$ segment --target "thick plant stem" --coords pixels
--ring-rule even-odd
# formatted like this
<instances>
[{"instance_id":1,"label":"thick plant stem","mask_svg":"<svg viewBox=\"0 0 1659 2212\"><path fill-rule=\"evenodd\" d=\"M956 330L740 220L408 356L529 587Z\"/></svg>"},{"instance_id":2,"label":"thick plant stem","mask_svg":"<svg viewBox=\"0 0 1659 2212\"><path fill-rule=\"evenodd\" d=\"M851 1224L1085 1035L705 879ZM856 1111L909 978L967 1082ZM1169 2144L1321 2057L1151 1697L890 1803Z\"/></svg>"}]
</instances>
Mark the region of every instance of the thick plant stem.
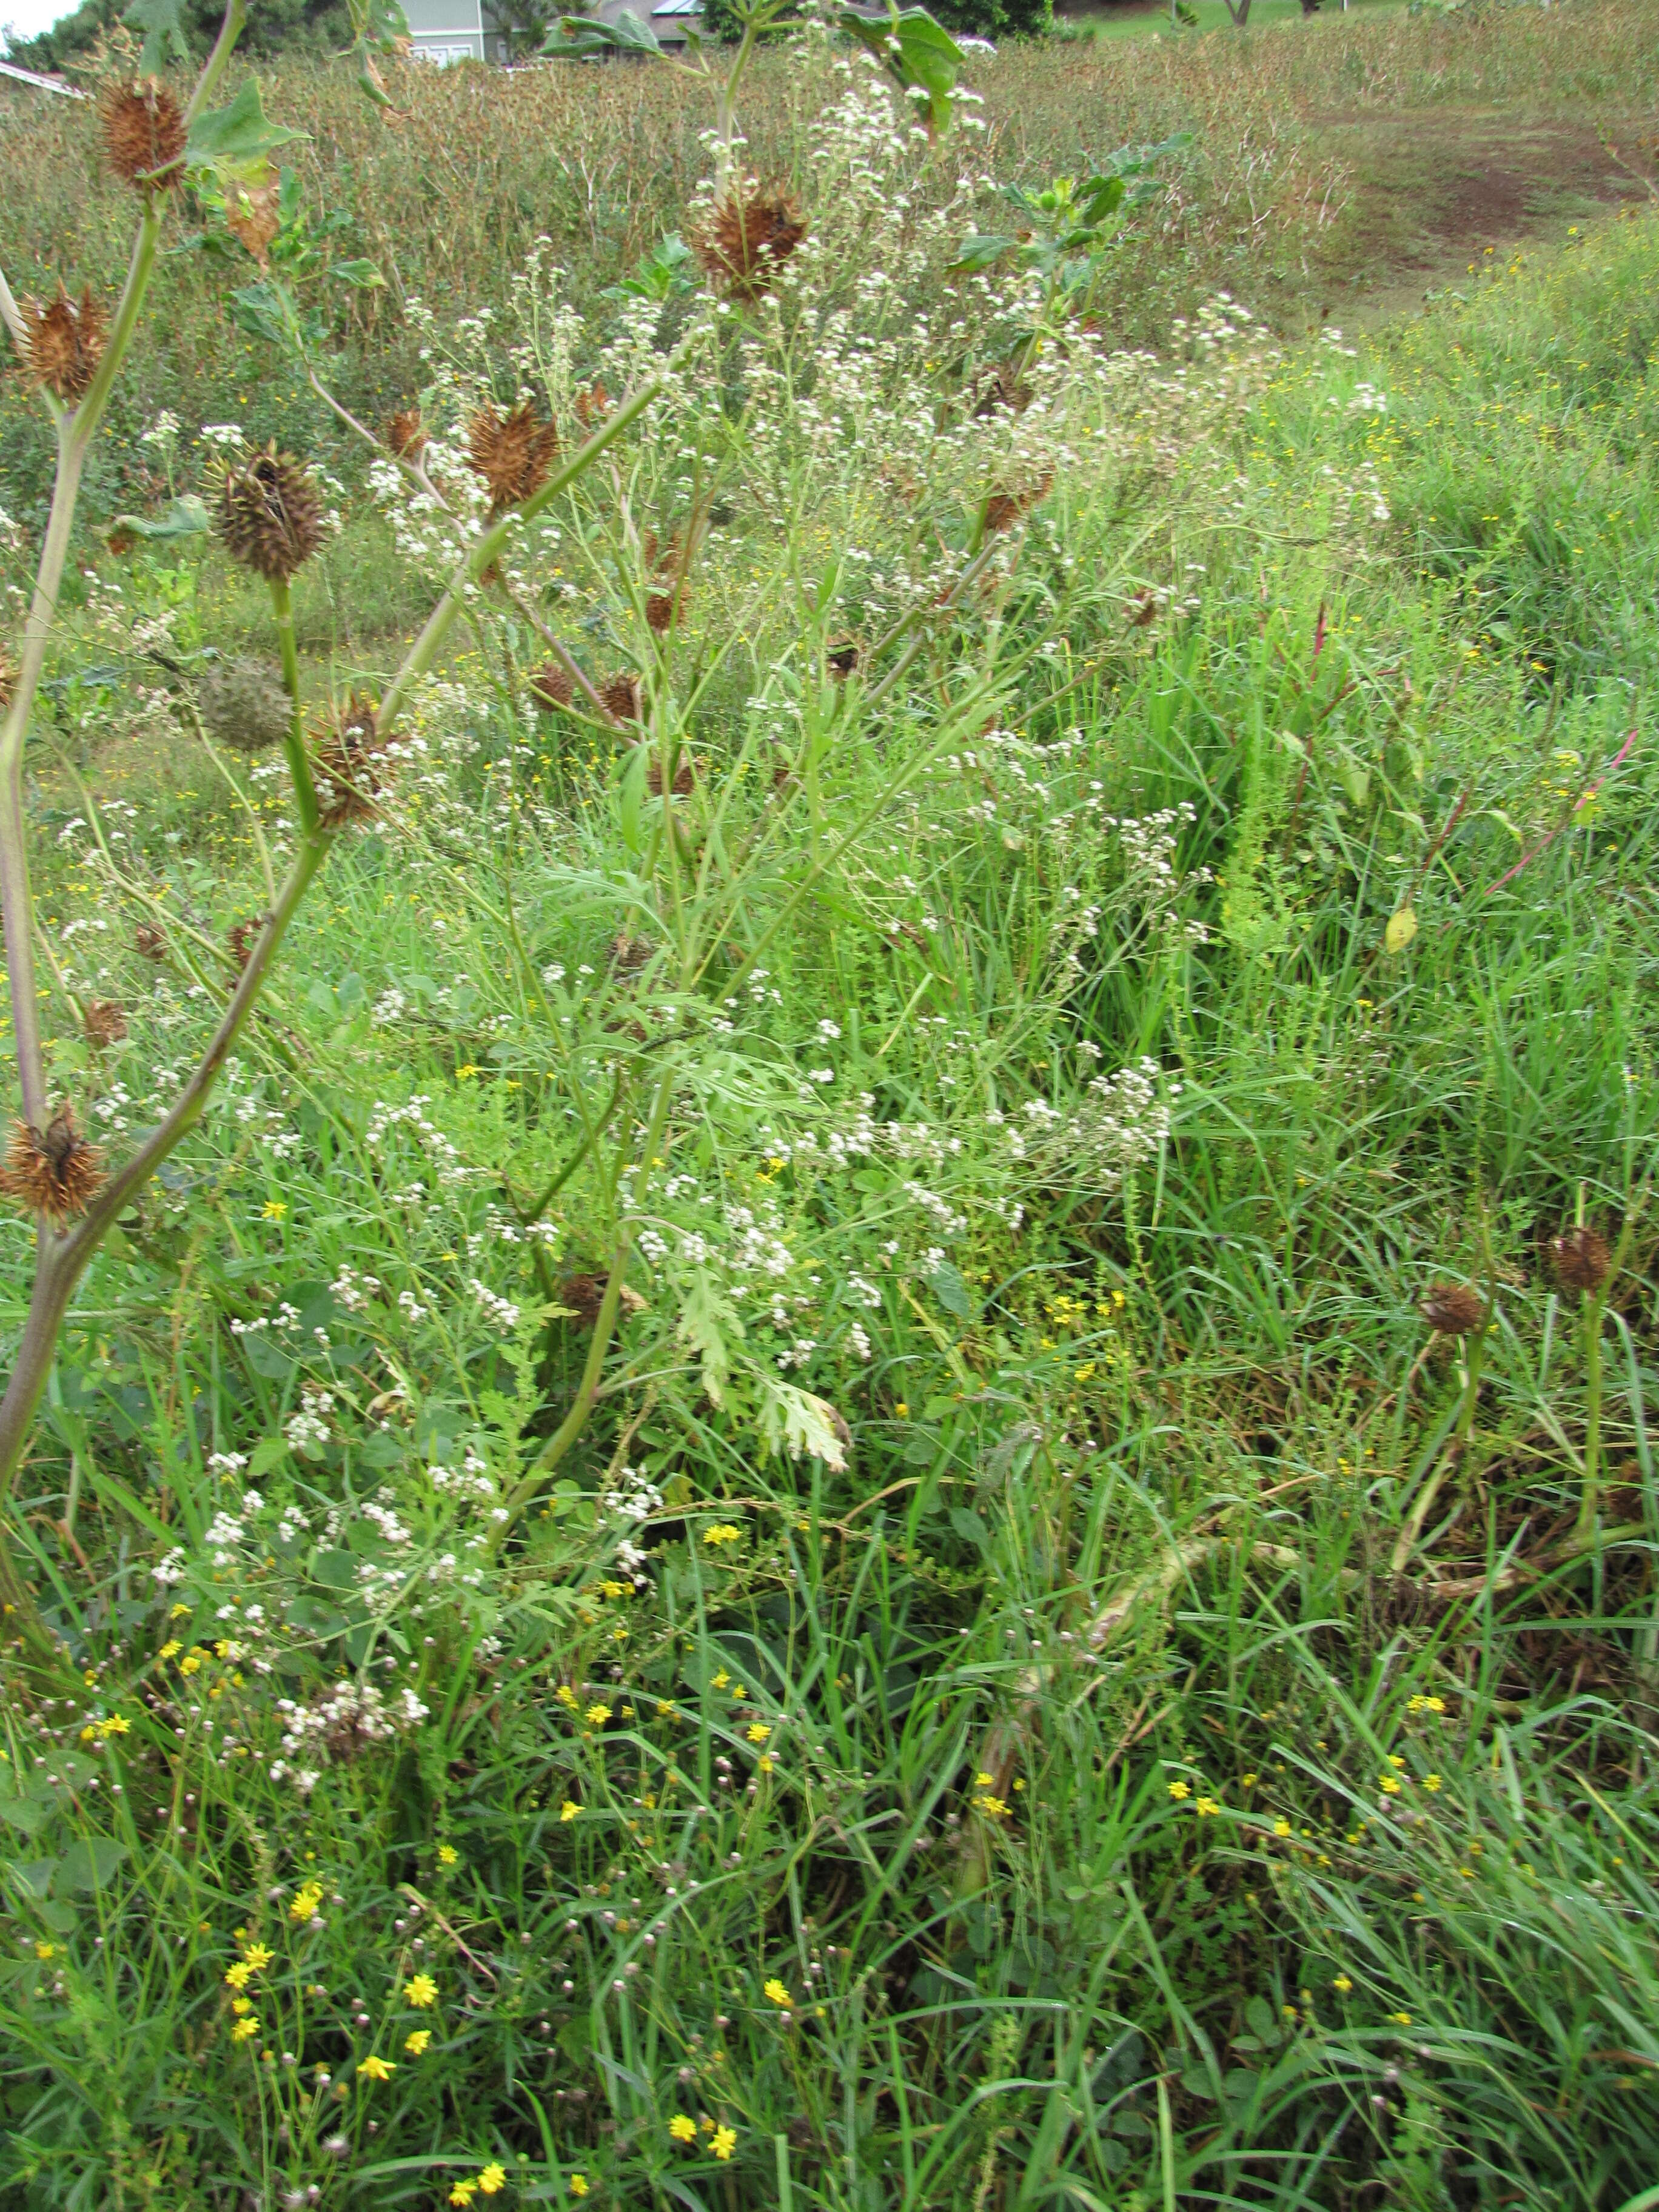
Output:
<instances>
[{"instance_id":1,"label":"thick plant stem","mask_svg":"<svg viewBox=\"0 0 1659 2212\"><path fill-rule=\"evenodd\" d=\"M1587 1545L1594 1535L1599 1507L1602 1382L1601 1336L1604 1297L1597 1291L1584 1295L1583 1316L1586 1403L1586 1422L1581 1498L1575 1531L1576 1541Z\"/></svg>"},{"instance_id":2,"label":"thick plant stem","mask_svg":"<svg viewBox=\"0 0 1659 2212\"><path fill-rule=\"evenodd\" d=\"M320 822L320 809L305 746L301 707L297 650L289 581L272 580L270 587L284 684L291 703L289 723L284 736L285 750L303 836L314 835Z\"/></svg>"}]
</instances>

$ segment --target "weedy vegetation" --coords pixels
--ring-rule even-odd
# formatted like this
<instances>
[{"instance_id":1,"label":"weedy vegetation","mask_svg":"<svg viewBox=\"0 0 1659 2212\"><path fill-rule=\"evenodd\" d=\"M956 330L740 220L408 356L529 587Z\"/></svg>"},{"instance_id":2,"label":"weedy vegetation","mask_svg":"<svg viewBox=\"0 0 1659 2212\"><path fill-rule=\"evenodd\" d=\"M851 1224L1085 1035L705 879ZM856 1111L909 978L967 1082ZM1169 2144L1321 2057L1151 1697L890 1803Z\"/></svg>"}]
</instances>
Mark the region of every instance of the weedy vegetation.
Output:
<instances>
[{"instance_id":1,"label":"weedy vegetation","mask_svg":"<svg viewBox=\"0 0 1659 2212\"><path fill-rule=\"evenodd\" d=\"M0 1778L0 2194L27 2212L548 2204L836 2212L1403 2206L1640 2212L1659 2202L1659 1475L1654 1467L1659 221L1642 189L1654 117L1650 7L1486 7L969 57L921 12L789 27L761 0L734 49L672 62L637 30L567 19L532 73L417 72L367 0L352 72L240 72L240 0L194 78L170 7L143 0L90 73L96 101L28 112L5 243L0 820L10 1050L0 1516L6 1700ZM1536 243L1468 239L1420 313L1347 337L1318 310L1358 270L1367 182L1320 137L1332 112L1461 117L1475 102L1531 129L1577 100L1632 194Z\"/></svg>"}]
</instances>

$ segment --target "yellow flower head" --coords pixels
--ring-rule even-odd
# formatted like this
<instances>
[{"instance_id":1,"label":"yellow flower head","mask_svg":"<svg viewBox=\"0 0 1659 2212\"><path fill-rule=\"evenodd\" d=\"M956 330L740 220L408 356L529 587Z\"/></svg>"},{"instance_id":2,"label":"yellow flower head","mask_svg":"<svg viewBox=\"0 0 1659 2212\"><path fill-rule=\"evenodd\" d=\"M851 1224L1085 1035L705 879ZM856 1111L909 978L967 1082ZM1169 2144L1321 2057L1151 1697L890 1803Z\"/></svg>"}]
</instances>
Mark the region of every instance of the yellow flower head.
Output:
<instances>
[{"instance_id":1,"label":"yellow flower head","mask_svg":"<svg viewBox=\"0 0 1659 2212\"><path fill-rule=\"evenodd\" d=\"M271 1200L264 1202L261 1209L261 1218L278 1223L284 1218L288 1209L285 1202L278 1200Z\"/></svg>"},{"instance_id":2,"label":"yellow flower head","mask_svg":"<svg viewBox=\"0 0 1659 2212\"><path fill-rule=\"evenodd\" d=\"M1395 2024L1403 2028L1409 2028L1413 2023L1413 2017L1408 2012L1398 2011L1389 2015L1389 2020Z\"/></svg>"},{"instance_id":3,"label":"yellow flower head","mask_svg":"<svg viewBox=\"0 0 1659 2212\"><path fill-rule=\"evenodd\" d=\"M321 1884L308 1882L302 1886L290 1903L289 1912L289 1918L296 1923L309 1920L316 1912L324 1895Z\"/></svg>"},{"instance_id":4,"label":"yellow flower head","mask_svg":"<svg viewBox=\"0 0 1659 2212\"><path fill-rule=\"evenodd\" d=\"M769 1726L757 1721L750 1724L746 1730L747 1740L757 1746L765 1744L772 1731Z\"/></svg>"},{"instance_id":5,"label":"yellow flower head","mask_svg":"<svg viewBox=\"0 0 1659 2212\"><path fill-rule=\"evenodd\" d=\"M477 2191L477 2184L472 2179L463 2179L456 2181L449 2191L448 2202L452 2206L465 2207L470 2204Z\"/></svg>"},{"instance_id":6,"label":"yellow flower head","mask_svg":"<svg viewBox=\"0 0 1659 2212\"><path fill-rule=\"evenodd\" d=\"M568 2187L571 2196L579 2199L584 2197L589 2193L590 2185L585 2174L576 2171L569 2176Z\"/></svg>"},{"instance_id":7,"label":"yellow flower head","mask_svg":"<svg viewBox=\"0 0 1659 2212\"><path fill-rule=\"evenodd\" d=\"M1006 1819L1012 1817L1006 1802L993 1794L986 1793L975 1797L972 1802L975 1808L989 1818Z\"/></svg>"},{"instance_id":8,"label":"yellow flower head","mask_svg":"<svg viewBox=\"0 0 1659 2212\"><path fill-rule=\"evenodd\" d=\"M669 2122L669 2134L676 2142L688 2143L695 2142L697 2131L696 2122L688 2116L678 2112Z\"/></svg>"},{"instance_id":9,"label":"yellow flower head","mask_svg":"<svg viewBox=\"0 0 1659 2212\"><path fill-rule=\"evenodd\" d=\"M1276 1837L1287 1838L1291 1834L1291 1825L1288 1820L1281 1818L1273 1822L1273 1832Z\"/></svg>"},{"instance_id":10,"label":"yellow flower head","mask_svg":"<svg viewBox=\"0 0 1659 2212\"><path fill-rule=\"evenodd\" d=\"M237 1960L228 1969L223 1978L227 1984L239 1992L246 1989L253 1970L248 1960Z\"/></svg>"},{"instance_id":11,"label":"yellow flower head","mask_svg":"<svg viewBox=\"0 0 1659 2212\"><path fill-rule=\"evenodd\" d=\"M270 1948L262 1943L256 1942L248 1946L244 1952L244 1962L251 1972L257 1973L262 1971L270 1964L273 1955Z\"/></svg>"},{"instance_id":12,"label":"yellow flower head","mask_svg":"<svg viewBox=\"0 0 1659 2212\"><path fill-rule=\"evenodd\" d=\"M406 2002L415 2008L427 2008L434 2002L437 1993L436 1984L431 1977L423 1972L417 1972L405 1984L403 1993Z\"/></svg>"},{"instance_id":13,"label":"yellow flower head","mask_svg":"<svg viewBox=\"0 0 1659 2212\"><path fill-rule=\"evenodd\" d=\"M1431 1793L1437 1793L1442 1787L1442 1778L1438 1773L1429 1773L1423 1778L1423 1787Z\"/></svg>"},{"instance_id":14,"label":"yellow flower head","mask_svg":"<svg viewBox=\"0 0 1659 2212\"><path fill-rule=\"evenodd\" d=\"M412 2057L417 2057L424 2054L431 2040L432 2030L422 2028L412 2032L406 2037L404 2045L406 2053Z\"/></svg>"},{"instance_id":15,"label":"yellow flower head","mask_svg":"<svg viewBox=\"0 0 1659 2212\"><path fill-rule=\"evenodd\" d=\"M233 2039L239 2043L246 2041L258 2034L260 2024L258 2016L250 2013L237 2020L232 2030Z\"/></svg>"},{"instance_id":16,"label":"yellow flower head","mask_svg":"<svg viewBox=\"0 0 1659 2212\"><path fill-rule=\"evenodd\" d=\"M741 1540L742 1529L732 1524L715 1524L705 1531L702 1540L705 1545L717 1547L736 1544Z\"/></svg>"},{"instance_id":17,"label":"yellow flower head","mask_svg":"<svg viewBox=\"0 0 1659 2212\"><path fill-rule=\"evenodd\" d=\"M725 2161L729 2160L736 2146L737 2139L736 2130L729 2127L721 2127L717 2130L711 2140L710 2148L716 2159Z\"/></svg>"},{"instance_id":18,"label":"yellow flower head","mask_svg":"<svg viewBox=\"0 0 1659 2212\"><path fill-rule=\"evenodd\" d=\"M1343 1973L1334 1977L1332 1986L1338 1994L1345 1996L1352 1991L1353 1985L1351 1978Z\"/></svg>"},{"instance_id":19,"label":"yellow flower head","mask_svg":"<svg viewBox=\"0 0 1659 2212\"><path fill-rule=\"evenodd\" d=\"M725 1668L721 1667L712 1678L712 1686L717 1690L724 1689L730 1682L730 1675Z\"/></svg>"},{"instance_id":20,"label":"yellow flower head","mask_svg":"<svg viewBox=\"0 0 1659 2212\"><path fill-rule=\"evenodd\" d=\"M459 1853L452 1844L443 1844L438 1846L436 1856L440 1864L445 1867L451 1867L458 1863Z\"/></svg>"},{"instance_id":21,"label":"yellow flower head","mask_svg":"<svg viewBox=\"0 0 1659 2212\"><path fill-rule=\"evenodd\" d=\"M172 1658L183 1648L181 1643L177 1638L170 1638L160 1647L158 1656L164 1661Z\"/></svg>"},{"instance_id":22,"label":"yellow flower head","mask_svg":"<svg viewBox=\"0 0 1659 2212\"><path fill-rule=\"evenodd\" d=\"M1195 1812L1200 1817L1207 1817L1218 1814L1223 1810L1218 1802L1206 1796L1200 1796L1195 1802Z\"/></svg>"},{"instance_id":23,"label":"yellow flower head","mask_svg":"<svg viewBox=\"0 0 1659 2212\"><path fill-rule=\"evenodd\" d=\"M106 1734L112 1735L124 1735L130 1731L130 1723L125 1716L118 1714L109 1717L103 1724Z\"/></svg>"},{"instance_id":24,"label":"yellow flower head","mask_svg":"<svg viewBox=\"0 0 1659 2212\"><path fill-rule=\"evenodd\" d=\"M765 1983L763 1994L770 2002L781 2007L787 2007L793 2002L787 1987L780 1978L773 1978Z\"/></svg>"},{"instance_id":25,"label":"yellow flower head","mask_svg":"<svg viewBox=\"0 0 1659 2212\"><path fill-rule=\"evenodd\" d=\"M988 1771L980 1771L975 1774L975 1786L980 1789L993 1789L995 1785L995 1777Z\"/></svg>"},{"instance_id":26,"label":"yellow flower head","mask_svg":"<svg viewBox=\"0 0 1659 2212\"><path fill-rule=\"evenodd\" d=\"M1189 1784L1183 1780L1177 1780L1168 1784L1168 1791L1170 1797L1178 1802L1186 1801L1192 1795Z\"/></svg>"},{"instance_id":27,"label":"yellow flower head","mask_svg":"<svg viewBox=\"0 0 1659 2212\"><path fill-rule=\"evenodd\" d=\"M566 1684L561 1684L555 1693L556 1701L568 1709L575 1710L579 1702L574 1691Z\"/></svg>"},{"instance_id":28,"label":"yellow flower head","mask_svg":"<svg viewBox=\"0 0 1659 2212\"><path fill-rule=\"evenodd\" d=\"M561 1821L568 1823L575 1820L578 1816L581 1808L575 1801L567 1799L562 1802L560 1816Z\"/></svg>"},{"instance_id":29,"label":"yellow flower head","mask_svg":"<svg viewBox=\"0 0 1659 2212\"><path fill-rule=\"evenodd\" d=\"M505 2168L499 2163L492 2161L485 2166L477 2177L477 2185L481 2192L487 2195L497 2194L504 2185L506 2179Z\"/></svg>"},{"instance_id":30,"label":"yellow flower head","mask_svg":"<svg viewBox=\"0 0 1659 2212\"><path fill-rule=\"evenodd\" d=\"M377 2054L371 2053L359 2063L358 2072L361 2076L375 2081L387 2080L395 2067Z\"/></svg>"},{"instance_id":31,"label":"yellow flower head","mask_svg":"<svg viewBox=\"0 0 1659 2212\"><path fill-rule=\"evenodd\" d=\"M584 1717L591 1726L598 1727L608 1722L611 1717L611 1709L606 1705L597 1702L587 1707Z\"/></svg>"}]
</instances>

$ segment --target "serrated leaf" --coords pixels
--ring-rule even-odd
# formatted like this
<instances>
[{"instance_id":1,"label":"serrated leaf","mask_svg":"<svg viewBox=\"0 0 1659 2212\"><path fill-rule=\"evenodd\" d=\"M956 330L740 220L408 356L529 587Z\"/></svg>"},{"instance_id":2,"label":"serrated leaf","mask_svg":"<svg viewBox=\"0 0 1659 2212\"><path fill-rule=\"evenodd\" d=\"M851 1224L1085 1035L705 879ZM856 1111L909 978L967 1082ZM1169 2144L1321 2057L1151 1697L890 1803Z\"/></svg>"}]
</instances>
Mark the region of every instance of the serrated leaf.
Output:
<instances>
[{"instance_id":1,"label":"serrated leaf","mask_svg":"<svg viewBox=\"0 0 1659 2212\"><path fill-rule=\"evenodd\" d=\"M697 1271L684 1302L678 1328L679 1339L699 1358L703 1389L714 1407L722 1407L731 1363L727 1336L741 1340L745 1334L734 1304L703 1268Z\"/></svg>"},{"instance_id":2,"label":"serrated leaf","mask_svg":"<svg viewBox=\"0 0 1659 2212\"><path fill-rule=\"evenodd\" d=\"M137 70L138 76L159 75L170 59L187 64L191 57L183 25L181 0L134 0L122 19L127 27L143 32L143 39Z\"/></svg>"},{"instance_id":3,"label":"serrated leaf","mask_svg":"<svg viewBox=\"0 0 1659 2212\"><path fill-rule=\"evenodd\" d=\"M243 330L279 349L299 348L300 332L297 313L289 293L274 279L268 279L239 289L231 297L231 316Z\"/></svg>"},{"instance_id":4,"label":"serrated leaf","mask_svg":"<svg viewBox=\"0 0 1659 2212\"><path fill-rule=\"evenodd\" d=\"M845 1452L834 1408L815 1395L769 1376L764 1376L761 1421L763 1440L769 1452L786 1451L790 1457L799 1457L803 1452L821 1460L834 1472L845 1470Z\"/></svg>"},{"instance_id":5,"label":"serrated leaf","mask_svg":"<svg viewBox=\"0 0 1659 2212\"><path fill-rule=\"evenodd\" d=\"M1390 917L1385 930L1384 944L1387 953L1396 955L1407 949L1418 933L1418 922L1413 910L1408 906L1403 906Z\"/></svg>"},{"instance_id":6,"label":"serrated leaf","mask_svg":"<svg viewBox=\"0 0 1659 2212\"><path fill-rule=\"evenodd\" d=\"M210 170L222 181L246 188L262 185L270 179L270 155L279 147L302 139L307 134L270 121L264 112L258 79L248 78L228 106L198 117L190 130L185 155L186 167L194 171Z\"/></svg>"}]
</instances>

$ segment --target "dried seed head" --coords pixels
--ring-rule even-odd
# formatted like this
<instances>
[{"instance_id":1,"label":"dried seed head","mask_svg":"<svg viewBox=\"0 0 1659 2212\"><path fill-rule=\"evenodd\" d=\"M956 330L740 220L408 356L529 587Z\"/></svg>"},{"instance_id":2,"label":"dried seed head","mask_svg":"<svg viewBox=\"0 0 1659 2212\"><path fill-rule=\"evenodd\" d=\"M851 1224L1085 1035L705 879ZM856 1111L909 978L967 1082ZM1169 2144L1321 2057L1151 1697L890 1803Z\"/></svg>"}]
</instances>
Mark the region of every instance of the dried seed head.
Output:
<instances>
[{"instance_id":1,"label":"dried seed head","mask_svg":"<svg viewBox=\"0 0 1659 2212\"><path fill-rule=\"evenodd\" d=\"M412 462L417 460L425 448L427 434L418 406L394 411L387 425L386 443L395 456Z\"/></svg>"},{"instance_id":2,"label":"dried seed head","mask_svg":"<svg viewBox=\"0 0 1659 2212\"><path fill-rule=\"evenodd\" d=\"M1419 1311L1434 1333L1445 1335L1468 1335L1482 1328L1486 1320L1486 1305L1477 1293L1463 1285L1437 1284L1431 1286L1419 1303Z\"/></svg>"},{"instance_id":3,"label":"dried seed head","mask_svg":"<svg viewBox=\"0 0 1659 2212\"><path fill-rule=\"evenodd\" d=\"M252 950L270 918L267 915L260 914L237 922L227 933L227 942L230 953L239 969L246 969Z\"/></svg>"},{"instance_id":4,"label":"dried seed head","mask_svg":"<svg viewBox=\"0 0 1659 2212\"><path fill-rule=\"evenodd\" d=\"M781 268L807 234L807 223L798 204L784 191L754 185L726 192L691 241L712 286L732 297L753 303L769 290Z\"/></svg>"},{"instance_id":5,"label":"dried seed head","mask_svg":"<svg viewBox=\"0 0 1659 2212\"><path fill-rule=\"evenodd\" d=\"M1611 1267L1612 1255L1606 1240L1595 1230L1586 1225L1574 1228L1553 1239L1550 1249L1559 1279L1565 1286L1592 1295L1606 1279Z\"/></svg>"},{"instance_id":6,"label":"dried seed head","mask_svg":"<svg viewBox=\"0 0 1659 2212\"><path fill-rule=\"evenodd\" d=\"M574 410L579 422L585 428L590 428L607 415L611 404L610 397L605 385L596 382L593 386L578 393L574 400Z\"/></svg>"},{"instance_id":7,"label":"dried seed head","mask_svg":"<svg viewBox=\"0 0 1659 2212\"><path fill-rule=\"evenodd\" d=\"M198 689L198 704L204 726L215 740L244 752L253 753L282 743L290 726L293 706L277 666L246 655L219 663L200 679Z\"/></svg>"},{"instance_id":8,"label":"dried seed head","mask_svg":"<svg viewBox=\"0 0 1659 2212\"><path fill-rule=\"evenodd\" d=\"M78 305L70 298L60 281L57 298L46 305L28 299L21 303L27 334L27 372L33 384L46 388L66 405L78 403L91 385L104 349L107 322L102 308L87 288Z\"/></svg>"},{"instance_id":9,"label":"dried seed head","mask_svg":"<svg viewBox=\"0 0 1659 2212\"><path fill-rule=\"evenodd\" d=\"M217 532L232 558L271 581L285 583L317 550L322 535L320 501L309 473L292 455L278 453L274 441L264 453L254 452L226 465L220 473L215 518Z\"/></svg>"},{"instance_id":10,"label":"dried seed head","mask_svg":"<svg viewBox=\"0 0 1659 2212\"><path fill-rule=\"evenodd\" d=\"M1035 483L1022 490L999 488L992 492L986 504L984 529L988 537L1009 527L1036 506L1046 495L1052 481L1051 473L1045 472Z\"/></svg>"},{"instance_id":11,"label":"dried seed head","mask_svg":"<svg viewBox=\"0 0 1659 2212\"><path fill-rule=\"evenodd\" d=\"M486 483L491 494L492 514L497 515L529 500L544 482L558 442L555 425L537 420L533 402L526 399L504 417L486 402L469 418L466 466Z\"/></svg>"},{"instance_id":12,"label":"dried seed head","mask_svg":"<svg viewBox=\"0 0 1659 2212\"><path fill-rule=\"evenodd\" d=\"M675 593L652 593L646 601L646 618L652 631L659 635L665 634L675 623L683 610L685 593L682 591Z\"/></svg>"},{"instance_id":13,"label":"dried seed head","mask_svg":"<svg viewBox=\"0 0 1659 2212\"><path fill-rule=\"evenodd\" d=\"M641 969L651 957L653 948L651 939L642 936L632 936L624 929L619 932L611 946L611 964L614 972L619 975L631 975Z\"/></svg>"},{"instance_id":14,"label":"dried seed head","mask_svg":"<svg viewBox=\"0 0 1659 2212\"><path fill-rule=\"evenodd\" d=\"M280 226L280 185L276 180L253 188L234 186L227 197L225 210L227 225L264 268L268 263L268 249Z\"/></svg>"},{"instance_id":15,"label":"dried seed head","mask_svg":"<svg viewBox=\"0 0 1659 2212\"><path fill-rule=\"evenodd\" d=\"M135 948L142 957L158 962L166 957L167 946L165 933L158 927L148 923L139 923L135 929Z\"/></svg>"},{"instance_id":16,"label":"dried seed head","mask_svg":"<svg viewBox=\"0 0 1659 2212\"><path fill-rule=\"evenodd\" d=\"M843 637L830 641L826 650L826 664L831 678L837 682L844 681L854 672L860 664L860 648L856 641L851 638Z\"/></svg>"},{"instance_id":17,"label":"dried seed head","mask_svg":"<svg viewBox=\"0 0 1659 2212\"><path fill-rule=\"evenodd\" d=\"M21 1121L16 1121L5 1168L0 1171L0 1188L20 1203L61 1224L82 1214L100 1184L101 1153L76 1133L71 1109L66 1104L60 1107L43 1132Z\"/></svg>"},{"instance_id":18,"label":"dried seed head","mask_svg":"<svg viewBox=\"0 0 1659 2212\"><path fill-rule=\"evenodd\" d=\"M599 697L608 713L617 721L642 721L644 711L644 690L641 678L634 672L619 672L601 688Z\"/></svg>"},{"instance_id":19,"label":"dried seed head","mask_svg":"<svg viewBox=\"0 0 1659 2212\"><path fill-rule=\"evenodd\" d=\"M377 799L382 788L381 768L385 741L380 737L375 704L365 696L354 693L323 731L311 757L324 827L333 830L374 818L378 811Z\"/></svg>"},{"instance_id":20,"label":"dried seed head","mask_svg":"<svg viewBox=\"0 0 1659 2212\"><path fill-rule=\"evenodd\" d=\"M1146 586L1128 603L1127 618L1131 627L1147 628L1157 617L1160 611L1158 593L1152 586Z\"/></svg>"},{"instance_id":21,"label":"dried seed head","mask_svg":"<svg viewBox=\"0 0 1659 2212\"><path fill-rule=\"evenodd\" d=\"M549 710L562 709L569 707L574 697L574 681L569 672L561 662L550 659L537 668L527 678L528 689L538 704Z\"/></svg>"},{"instance_id":22,"label":"dried seed head","mask_svg":"<svg viewBox=\"0 0 1659 2212\"><path fill-rule=\"evenodd\" d=\"M113 83L106 88L99 104L106 159L117 175L137 185L153 183L167 188L178 181L185 148L186 131L184 117L172 92L155 78Z\"/></svg>"},{"instance_id":23,"label":"dried seed head","mask_svg":"<svg viewBox=\"0 0 1659 2212\"><path fill-rule=\"evenodd\" d=\"M689 750L682 750L678 759L672 787L672 794L684 797L692 790L696 776L696 763ZM653 753L647 771L647 782L649 792L655 796L662 795L664 778L661 758Z\"/></svg>"},{"instance_id":24,"label":"dried seed head","mask_svg":"<svg viewBox=\"0 0 1659 2212\"><path fill-rule=\"evenodd\" d=\"M115 1000L94 1000L86 1006L83 1015L83 1030L88 1042L97 1048L125 1040L130 1031L124 1009Z\"/></svg>"}]
</instances>

